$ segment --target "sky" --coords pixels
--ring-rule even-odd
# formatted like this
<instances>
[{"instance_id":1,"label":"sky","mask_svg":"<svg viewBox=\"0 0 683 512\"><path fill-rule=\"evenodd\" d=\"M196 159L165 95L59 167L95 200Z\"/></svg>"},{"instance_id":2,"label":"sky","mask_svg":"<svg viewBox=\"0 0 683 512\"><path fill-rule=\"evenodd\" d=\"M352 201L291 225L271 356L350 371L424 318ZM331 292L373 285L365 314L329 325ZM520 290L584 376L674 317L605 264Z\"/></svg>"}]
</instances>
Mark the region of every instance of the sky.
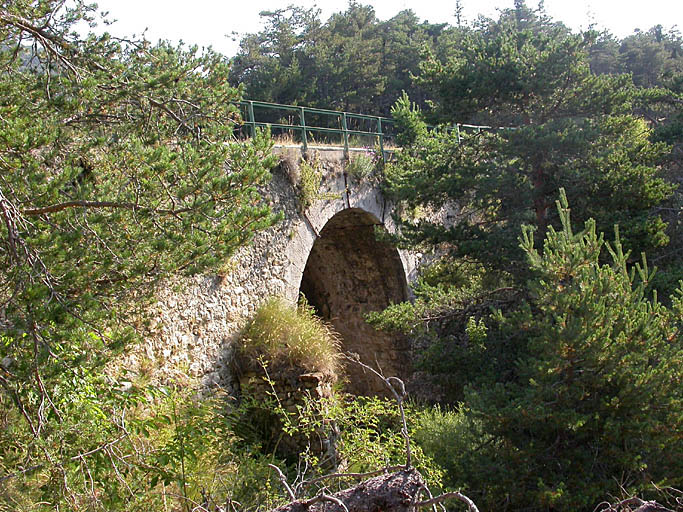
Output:
<instances>
[{"instance_id":1,"label":"sky","mask_svg":"<svg viewBox=\"0 0 683 512\"><path fill-rule=\"evenodd\" d=\"M316 6L321 9L323 20L335 12L344 11L348 3L344 0L284 0L96 0L101 9L109 12L110 18L119 20L107 30L118 35L139 34L147 28L146 37L154 42L162 38L176 42L182 39L185 43L209 46L228 56L233 56L238 50L239 35L258 31L264 27L258 12L280 8L293 4L306 7ZM598 28L606 28L619 37L627 36L637 29L646 30L659 23L668 29L676 25L683 31L683 0L545 0L545 9L548 14L576 30L583 29L594 23ZM455 23L455 0L360 0L359 3L373 6L379 19L389 19L403 9L412 9L421 19L436 23ZM461 0L466 20L475 20L479 14L495 18L497 9L513 7L513 0ZM536 7L538 0L527 0L527 6Z\"/></svg>"}]
</instances>

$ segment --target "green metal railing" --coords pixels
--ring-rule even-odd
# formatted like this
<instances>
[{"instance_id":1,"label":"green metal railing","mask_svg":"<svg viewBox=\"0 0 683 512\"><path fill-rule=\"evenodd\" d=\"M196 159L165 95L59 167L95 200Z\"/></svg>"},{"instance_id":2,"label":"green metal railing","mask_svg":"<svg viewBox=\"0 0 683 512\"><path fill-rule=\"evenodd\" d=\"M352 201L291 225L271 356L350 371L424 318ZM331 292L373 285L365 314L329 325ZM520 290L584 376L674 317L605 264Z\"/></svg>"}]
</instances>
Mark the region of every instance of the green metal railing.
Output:
<instances>
[{"instance_id":1,"label":"green metal railing","mask_svg":"<svg viewBox=\"0 0 683 512\"><path fill-rule=\"evenodd\" d=\"M387 128L393 127L394 120L391 118L324 109L249 100L233 102L243 108L244 126L248 127L251 137L258 127L266 127L299 133L304 151L308 150L309 142L309 134L318 133L341 136L345 155L349 153L349 139L352 135L376 138L382 157L386 161L385 143L394 136ZM276 115L277 121L270 122L264 121L257 121L256 109L265 109L286 114L291 114L298 119L298 123L294 124L281 122L282 114ZM456 131L458 143L460 140L460 132L462 128L479 131L486 129L492 129L492 127L466 124L456 124L445 129L449 131ZM307 114L309 120L313 117L331 120L336 124L336 128L307 123ZM360 122L366 121L370 124L368 130L349 128L349 122Z\"/></svg>"},{"instance_id":2,"label":"green metal railing","mask_svg":"<svg viewBox=\"0 0 683 512\"><path fill-rule=\"evenodd\" d=\"M348 155L349 147L349 138L354 135L377 138L383 157L385 152L385 141L388 135L385 129L395 121L390 118L323 109L248 100L235 102L246 109L244 125L249 127L252 137L257 127L266 127L287 130L300 133L303 149L307 150L309 143L309 134L313 133L332 134L341 136L344 150ZM280 122L270 122L258 121L254 111L259 108L280 111L286 113L293 113L298 119L298 124L287 124ZM307 114L309 119L313 116L320 118L330 118L338 123L338 128L307 123ZM353 120L366 121L370 122L370 128L366 130L349 128L349 123Z\"/></svg>"}]
</instances>

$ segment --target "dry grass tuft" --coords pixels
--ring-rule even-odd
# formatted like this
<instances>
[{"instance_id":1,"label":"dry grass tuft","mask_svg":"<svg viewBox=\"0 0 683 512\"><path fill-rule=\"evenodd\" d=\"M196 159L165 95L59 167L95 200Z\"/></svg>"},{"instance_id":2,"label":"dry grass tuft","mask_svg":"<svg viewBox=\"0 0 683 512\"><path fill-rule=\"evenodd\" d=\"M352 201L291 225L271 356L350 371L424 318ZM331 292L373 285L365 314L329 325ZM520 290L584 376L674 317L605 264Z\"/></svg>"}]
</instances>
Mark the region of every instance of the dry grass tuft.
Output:
<instances>
[{"instance_id":1,"label":"dry grass tuft","mask_svg":"<svg viewBox=\"0 0 683 512\"><path fill-rule=\"evenodd\" d=\"M252 362L263 356L273 369L299 368L309 372L319 372L335 379L339 373L341 365L340 339L338 334L328 325L315 315L312 308L304 302L295 308L282 298L271 298L261 305L243 331L242 340L242 357Z\"/></svg>"}]
</instances>

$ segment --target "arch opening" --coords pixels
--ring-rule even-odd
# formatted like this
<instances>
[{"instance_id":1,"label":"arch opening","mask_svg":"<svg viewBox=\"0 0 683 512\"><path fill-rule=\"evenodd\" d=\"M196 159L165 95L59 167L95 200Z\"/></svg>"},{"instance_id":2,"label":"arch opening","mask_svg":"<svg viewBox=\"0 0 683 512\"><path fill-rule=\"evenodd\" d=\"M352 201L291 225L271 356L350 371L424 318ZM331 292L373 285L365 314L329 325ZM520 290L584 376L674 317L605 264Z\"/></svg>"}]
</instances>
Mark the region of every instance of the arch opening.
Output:
<instances>
[{"instance_id":1,"label":"arch opening","mask_svg":"<svg viewBox=\"0 0 683 512\"><path fill-rule=\"evenodd\" d=\"M327 222L311 250L303 274L300 291L320 317L332 324L341 337L344 351L358 353L364 363L374 366L379 365L386 375L405 376L409 361L406 338L376 331L363 319L367 312L382 310L391 304L407 300L408 290L405 272L397 249L389 244L375 240L375 227L383 225L375 216L361 209L351 208L338 213ZM357 365L346 365L347 389L351 392L364 395L385 394L387 390L377 378L366 373Z\"/></svg>"}]
</instances>

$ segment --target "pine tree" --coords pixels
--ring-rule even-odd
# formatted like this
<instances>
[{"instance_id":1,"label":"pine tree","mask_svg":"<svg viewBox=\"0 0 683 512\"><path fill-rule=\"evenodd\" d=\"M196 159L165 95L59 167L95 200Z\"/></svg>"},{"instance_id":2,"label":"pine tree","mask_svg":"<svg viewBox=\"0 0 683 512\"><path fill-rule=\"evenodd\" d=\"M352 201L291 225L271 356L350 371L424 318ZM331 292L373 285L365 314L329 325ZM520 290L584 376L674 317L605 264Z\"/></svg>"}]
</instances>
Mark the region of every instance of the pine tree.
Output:
<instances>
[{"instance_id":1,"label":"pine tree","mask_svg":"<svg viewBox=\"0 0 683 512\"><path fill-rule=\"evenodd\" d=\"M465 33L444 62L434 56L422 64L421 84L435 95L434 109L429 115L432 120L448 124L471 123L493 127L482 131L463 129L429 133L424 129L411 128L417 134L388 171L388 185L395 198L414 205L440 206L449 202L457 205L450 229L424 223L407 230L413 241L448 242L455 256L478 260L492 268L512 272L521 260L515 236L522 223L534 223L540 241L549 225L559 225L551 207L560 187L564 187L580 222L594 217L600 230L608 230L616 222L620 223L624 245L636 253L668 244L666 225L653 209L670 195L674 187L660 177L660 166L671 149L664 144L651 142L651 127L630 113L638 94L628 75L596 76L589 71L587 52L591 34L572 35L564 26L526 8L521 1L515 10L504 11L498 21L486 20ZM393 113L403 125L421 123L406 98L398 103Z\"/></svg>"},{"instance_id":2,"label":"pine tree","mask_svg":"<svg viewBox=\"0 0 683 512\"><path fill-rule=\"evenodd\" d=\"M152 47L147 41L118 39L108 34L80 36L75 30L79 22L91 22L97 12L83 2L44 1L3 3L0 9L0 304L0 412L3 479L48 467L46 474L59 483L46 484L45 496L56 503L68 497L75 473L79 475L77 452L87 452L114 439L120 432L109 416L125 407L126 397L119 396L101 371L103 365L138 333L131 327L140 321L155 285L168 276L192 274L217 267L259 229L272 225L277 220L259 193L276 161L269 138L264 133L245 143L235 143L232 132L240 120L231 101L239 99L239 90L227 84L228 61L216 53L162 43Z\"/></svg>"},{"instance_id":3,"label":"pine tree","mask_svg":"<svg viewBox=\"0 0 683 512\"><path fill-rule=\"evenodd\" d=\"M495 359L499 350L515 350L516 357L512 371L481 368L481 379L470 386L465 400L473 416L481 420L485 430L496 438L496 457L502 467L497 482L489 482L491 496L508 496L514 508L529 504L536 510L590 510L608 494L636 493L656 485L679 485L683 468L679 455L683 449L680 436L683 418L683 335L680 312L668 309L646 295L647 282L652 276L645 261L629 269L617 230L614 244L606 243L590 219L579 234L572 230L566 197L562 192L558 207L562 230L549 229L542 252L534 246L533 228L526 226L520 243L534 276L527 285L527 299L514 311L495 314L487 335L488 361ZM606 249L612 262L602 265L600 255ZM680 309L681 288L676 301Z\"/></svg>"}]
</instances>

